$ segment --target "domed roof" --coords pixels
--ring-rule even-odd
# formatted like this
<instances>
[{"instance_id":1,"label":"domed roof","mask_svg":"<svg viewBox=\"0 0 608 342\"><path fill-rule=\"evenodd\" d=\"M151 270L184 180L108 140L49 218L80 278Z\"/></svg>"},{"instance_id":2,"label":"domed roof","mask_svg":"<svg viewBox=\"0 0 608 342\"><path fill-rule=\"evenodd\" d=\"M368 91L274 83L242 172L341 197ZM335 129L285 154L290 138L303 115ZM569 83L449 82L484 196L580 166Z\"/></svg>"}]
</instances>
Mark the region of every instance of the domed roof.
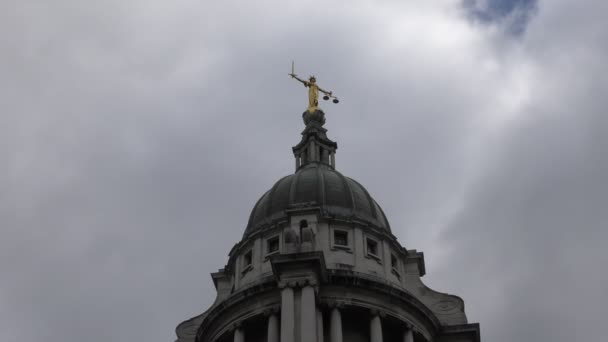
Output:
<instances>
[{"instance_id":1,"label":"domed roof","mask_svg":"<svg viewBox=\"0 0 608 342\"><path fill-rule=\"evenodd\" d=\"M319 208L322 216L347 220L361 221L376 227L390 232L390 226L381 208L362 185L350 178L344 176L330 166L320 163L310 163L301 167L293 174L282 178L258 200L251 213L248 225L244 235L247 236L274 222L287 219L289 209Z\"/></svg>"}]
</instances>

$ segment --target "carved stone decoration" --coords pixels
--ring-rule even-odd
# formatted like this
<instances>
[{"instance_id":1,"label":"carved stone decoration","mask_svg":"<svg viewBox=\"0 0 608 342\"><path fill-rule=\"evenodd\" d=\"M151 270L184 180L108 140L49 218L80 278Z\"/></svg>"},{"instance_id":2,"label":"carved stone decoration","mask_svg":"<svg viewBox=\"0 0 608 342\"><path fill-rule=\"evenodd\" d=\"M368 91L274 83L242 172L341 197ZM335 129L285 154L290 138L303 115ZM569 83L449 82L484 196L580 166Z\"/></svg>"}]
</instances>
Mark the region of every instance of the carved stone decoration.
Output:
<instances>
[{"instance_id":1,"label":"carved stone decoration","mask_svg":"<svg viewBox=\"0 0 608 342\"><path fill-rule=\"evenodd\" d=\"M290 229L286 229L285 232L284 240L286 244L293 244L297 243L297 234L293 229L289 228Z\"/></svg>"},{"instance_id":2,"label":"carved stone decoration","mask_svg":"<svg viewBox=\"0 0 608 342\"><path fill-rule=\"evenodd\" d=\"M314 240L314 233L311 228L306 228L302 230L302 242L304 243L309 242L307 243L312 243Z\"/></svg>"},{"instance_id":3,"label":"carved stone decoration","mask_svg":"<svg viewBox=\"0 0 608 342\"><path fill-rule=\"evenodd\" d=\"M461 310L460 303L456 300L450 298L446 298L438 302L433 305L433 311L437 312L441 314L450 314L455 313Z\"/></svg>"}]
</instances>

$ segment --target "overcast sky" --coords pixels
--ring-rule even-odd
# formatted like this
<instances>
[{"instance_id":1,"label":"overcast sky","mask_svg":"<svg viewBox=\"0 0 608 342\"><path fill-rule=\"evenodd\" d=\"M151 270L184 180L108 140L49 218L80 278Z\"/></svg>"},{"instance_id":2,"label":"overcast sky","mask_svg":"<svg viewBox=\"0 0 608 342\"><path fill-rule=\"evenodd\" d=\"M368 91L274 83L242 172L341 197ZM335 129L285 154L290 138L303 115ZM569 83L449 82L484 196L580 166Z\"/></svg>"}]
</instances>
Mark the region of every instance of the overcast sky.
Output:
<instances>
[{"instance_id":1,"label":"overcast sky","mask_svg":"<svg viewBox=\"0 0 608 342\"><path fill-rule=\"evenodd\" d=\"M608 241L608 49L607 2L562 0L277 1L141 0L3 0L0 5L0 341L173 341L175 325L207 309L216 295L209 274L226 265L228 250L241 238L255 200L279 178L293 172L292 146L299 142L307 91L287 76L293 59L300 76L316 75L320 85L338 95L341 104L323 103L330 137L338 142L337 169L362 183L383 208L399 241L409 249L423 250L427 266L426 285L464 298L469 321L481 323L482 341L574 342L606 340L605 320L608 303L608 255L603 249Z\"/></svg>"}]
</instances>

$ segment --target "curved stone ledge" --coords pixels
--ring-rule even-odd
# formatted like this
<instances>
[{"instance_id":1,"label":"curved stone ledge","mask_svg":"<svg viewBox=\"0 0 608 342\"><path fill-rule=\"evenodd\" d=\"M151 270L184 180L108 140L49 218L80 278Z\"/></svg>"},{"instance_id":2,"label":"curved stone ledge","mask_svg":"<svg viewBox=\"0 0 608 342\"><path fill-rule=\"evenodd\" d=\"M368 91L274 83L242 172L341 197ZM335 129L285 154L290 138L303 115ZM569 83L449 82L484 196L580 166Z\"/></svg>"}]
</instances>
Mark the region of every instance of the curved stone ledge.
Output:
<instances>
[{"instance_id":1,"label":"curved stone ledge","mask_svg":"<svg viewBox=\"0 0 608 342\"><path fill-rule=\"evenodd\" d=\"M275 281L267 281L247 288L233 294L225 300L210 309L198 328L195 341L200 342L212 341L226 332L237 323L258 315L263 315L280 305L280 297L278 288Z\"/></svg>"},{"instance_id":2,"label":"curved stone ledge","mask_svg":"<svg viewBox=\"0 0 608 342\"><path fill-rule=\"evenodd\" d=\"M445 329L435 313L410 293L368 275L349 271L330 270L326 280L320 285L318 298L320 306L337 307L347 311L350 307L365 308L371 312L375 310L399 320L406 326L410 326L430 341ZM223 334L229 332L230 328L243 321L259 315L265 316L270 312L276 312L280 304L280 290L275 279L267 278L265 282L255 284L233 294L225 300L218 303L208 311L197 331L196 342L208 342L213 341Z\"/></svg>"}]
</instances>

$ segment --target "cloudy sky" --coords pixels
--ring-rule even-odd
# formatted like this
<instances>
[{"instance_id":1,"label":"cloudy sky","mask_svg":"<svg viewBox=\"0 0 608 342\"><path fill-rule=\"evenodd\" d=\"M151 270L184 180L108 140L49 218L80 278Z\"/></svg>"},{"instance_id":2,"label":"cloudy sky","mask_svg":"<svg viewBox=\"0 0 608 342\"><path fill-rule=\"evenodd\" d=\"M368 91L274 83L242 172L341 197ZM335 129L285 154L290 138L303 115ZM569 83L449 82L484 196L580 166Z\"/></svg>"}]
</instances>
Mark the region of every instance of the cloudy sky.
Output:
<instances>
[{"instance_id":1,"label":"cloudy sky","mask_svg":"<svg viewBox=\"0 0 608 342\"><path fill-rule=\"evenodd\" d=\"M324 104L330 137L338 141L337 169L364 184L384 209L402 245L424 251L428 274L422 279L433 288L463 297L470 322L481 322L482 340L497 342L528 341L550 342L603 341L608 303L608 258L604 248L608 240L608 66L607 2L598 0L529 0L293 1L125 0L88 1L3 0L0 4L0 341L172 341L176 324L205 310L215 298L210 274L225 264L229 250L241 237L254 201L280 177L293 172L291 149L299 140L307 91L287 76L293 59L300 76L316 75L320 86L333 90L341 99L340 105Z\"/></svg>"}]
</instances>

